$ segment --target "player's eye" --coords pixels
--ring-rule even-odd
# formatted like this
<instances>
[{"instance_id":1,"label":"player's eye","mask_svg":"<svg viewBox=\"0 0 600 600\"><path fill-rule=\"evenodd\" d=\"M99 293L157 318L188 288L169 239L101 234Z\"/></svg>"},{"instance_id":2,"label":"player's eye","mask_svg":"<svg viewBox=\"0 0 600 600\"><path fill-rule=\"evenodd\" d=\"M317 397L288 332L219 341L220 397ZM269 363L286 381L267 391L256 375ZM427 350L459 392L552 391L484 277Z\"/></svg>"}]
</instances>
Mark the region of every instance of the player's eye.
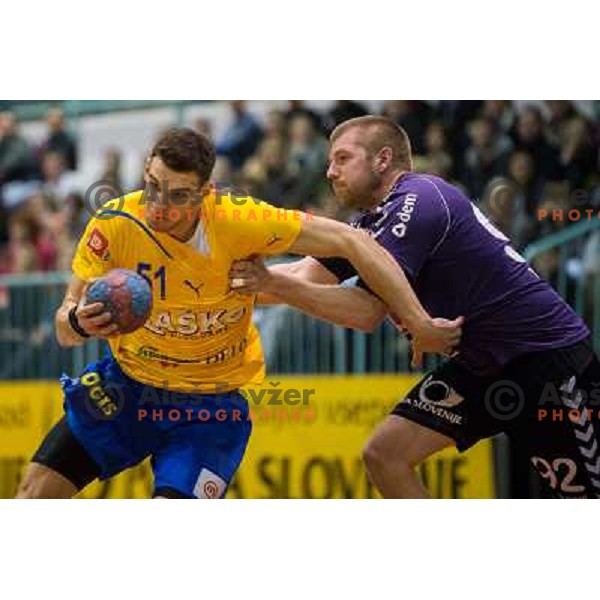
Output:
<instances>
[{"instance_id":1,"label":"player's eye","mask_svg":"<svg viewBox=\"0 0 600 600\"><path fill-rule=\"evenodd\" d=\"M187 192L174 192L171 194L171 198L178 200L185 199L187 196Z\"/></svg>"}]
</instances>

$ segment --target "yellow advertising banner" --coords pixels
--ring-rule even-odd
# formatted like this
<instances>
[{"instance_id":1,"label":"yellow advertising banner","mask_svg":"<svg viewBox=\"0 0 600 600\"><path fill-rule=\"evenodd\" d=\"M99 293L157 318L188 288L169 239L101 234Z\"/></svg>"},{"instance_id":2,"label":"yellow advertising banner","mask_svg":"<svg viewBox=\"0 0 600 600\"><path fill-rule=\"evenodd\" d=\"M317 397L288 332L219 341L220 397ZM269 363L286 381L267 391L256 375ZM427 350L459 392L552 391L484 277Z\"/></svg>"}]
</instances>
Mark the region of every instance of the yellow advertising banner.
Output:
<instances>
[{"instance_id":1,"label":"yellow advertising banner","mask_svg":"<svg viewBox=\"0 0 600 600\"><path fill-rule=\"evenodd\" d=\"M372 431L417 380L418 376L398 375L355 375L351 376L310 376L284 377L268 380L261 390L249 391L248 397L253 417L253 432L244 461L228 492L229 498L376 498L378 494L369 482L361 458L361 450ZM12 497L24 467L46 433L62 414L61 386L54 382L5 382L0 385L0 497ZM434 498L493 498L495 492L491 441L485 440L461 455L453 449L444 450L421 466L420 474ZM84 498L148 498L152 492L152 472L147 462L105 482L96 482L79 495Z\"/></svg>"}]
</instances>

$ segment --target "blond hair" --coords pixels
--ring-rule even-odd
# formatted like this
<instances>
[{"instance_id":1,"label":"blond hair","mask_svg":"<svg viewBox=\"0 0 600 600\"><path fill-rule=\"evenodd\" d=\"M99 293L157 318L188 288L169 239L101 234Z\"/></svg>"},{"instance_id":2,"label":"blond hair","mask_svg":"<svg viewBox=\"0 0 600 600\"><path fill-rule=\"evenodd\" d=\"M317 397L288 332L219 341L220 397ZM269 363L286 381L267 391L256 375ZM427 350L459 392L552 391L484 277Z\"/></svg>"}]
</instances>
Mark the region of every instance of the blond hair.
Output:
<instances>
[{"instance_id":1,"label":"blond hair","mask_svg":"<svg viewBox=\"0 0 600 600\"><path fill-rule=\"evenodd\" d=\"M408 170L412 170L412 157L410 140L405 130L390 119L382 116L367 115L344 121L335 128L329 137L332 144L344 133L353 128L361 128L365 133L362 144L370 155L374 155L386 146L392 149L392 166Z\"/></svg>"}]
</instances>

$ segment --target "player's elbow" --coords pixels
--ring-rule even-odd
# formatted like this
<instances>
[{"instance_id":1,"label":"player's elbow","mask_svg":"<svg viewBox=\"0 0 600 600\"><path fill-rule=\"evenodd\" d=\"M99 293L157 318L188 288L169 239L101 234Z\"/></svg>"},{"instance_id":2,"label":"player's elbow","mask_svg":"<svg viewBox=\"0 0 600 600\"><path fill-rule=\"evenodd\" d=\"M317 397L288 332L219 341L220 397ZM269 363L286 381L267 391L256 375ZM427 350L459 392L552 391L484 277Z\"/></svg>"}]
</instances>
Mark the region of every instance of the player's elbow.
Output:
<instances>
[{"instance_id":1,"label":"player's elbow","mask_svg":"<svg viewBox=\"0 0 600 600\"><path fill-rule=\"evenodd\" d=\"M57 340L60 347L65 349L69 349L74 347L78 345L73 340L60 336L57 332Z\"/></svg>"},{"instance_id":2,"label":"player's elbow","mask_svg":"<svg viewBox=\"0 0 600 600\"><path fill-rule=\"evenodd\" d=\"M362 320L360 321L355 321L348 326L355 330L359 331L363 333L372 333L376 329L376 325L372 322Z\"/></svg>"},{"instance_id":3,"label":"player's elbow","mask_svg":"<svg viewBox=\"0 0 600 600\"><path fill-rule=\"evenodd\" d=\"M387 308L385 304L373 298L365 291L356 288L351 291L352 295L353 293L351 310L345 311L345 326L366 333L371 333L379 326L384 319L387 313Z\"/></svg>"},{"instance_id":4,"label":"player's elbow","mask_svg":"<svg viewBox=\"0 0 600 600\"><path fill-rule=\"evenodd\" d=\"M366 321L361 324L361 326L357 327L358 330L364 333L373 333L377 328L381 324L382 320L377 320L373 319L373 320Z\"/></svg>"},{"instance_id":5,"label":"player's elbow","mask_svg":"<svg viewBox=\"0 0 600 600\"><path fill-rule=\"evenodd\" d=\"M66 337L62 331L58 328L55 328L56 339L60 347L67 349L72 347L75 345L72 340Z\"/></svg>"},{"instance_id":6,"label":"player's elbow","mask_svg":"<svg viewBox=\"0 0 600 600\"><path fill-rule=\"evenodd\" d=\"M361 315L357 315L353 318L354 320L353 328L365 333L370 333L374 332L384 319L385 314L381 311L367 311Z\"/></svg>"}]
</instances>

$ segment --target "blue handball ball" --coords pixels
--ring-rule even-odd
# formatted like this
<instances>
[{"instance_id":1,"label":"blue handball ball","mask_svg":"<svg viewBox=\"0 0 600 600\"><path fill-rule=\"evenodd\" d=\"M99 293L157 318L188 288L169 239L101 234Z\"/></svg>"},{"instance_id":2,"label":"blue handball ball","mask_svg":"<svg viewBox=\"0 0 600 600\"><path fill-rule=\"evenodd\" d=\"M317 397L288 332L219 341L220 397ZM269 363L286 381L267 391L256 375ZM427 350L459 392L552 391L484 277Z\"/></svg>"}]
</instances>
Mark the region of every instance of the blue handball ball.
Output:
<instances>
[{"instance_id":1,"label":"blue handball ball","mask_svg":"<svg viewBox=\"0 0 600 600\"><path fill-rule=\"evenodd\" d=\"M100 302L104 304L105 310L111 313L113 317L113 321L118 327L121 334L131 333L144 325L152 310L152 290L146 279L131 270L119 268L112 270L102 277L93 282L88 289L86 295L86 304Z\"/></svg>"}]
</instances>

